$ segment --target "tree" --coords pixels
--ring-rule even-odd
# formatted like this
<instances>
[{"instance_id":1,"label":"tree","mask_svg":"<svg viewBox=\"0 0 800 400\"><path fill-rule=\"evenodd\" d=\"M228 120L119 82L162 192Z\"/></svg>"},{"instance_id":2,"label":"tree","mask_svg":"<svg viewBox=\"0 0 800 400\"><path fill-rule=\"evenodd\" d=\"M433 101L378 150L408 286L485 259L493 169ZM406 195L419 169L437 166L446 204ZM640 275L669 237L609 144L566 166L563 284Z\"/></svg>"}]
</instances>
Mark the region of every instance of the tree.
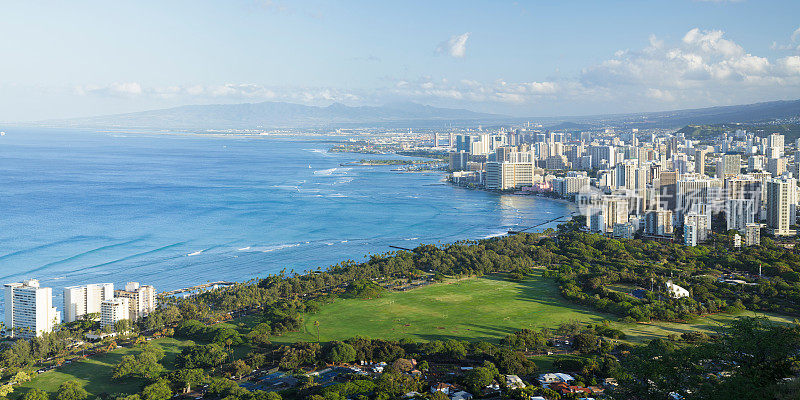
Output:
<instances>
[{"instance_id":1,"label":"tree","mask_svg":"<svg viewBox=\"0 0 800 400\"><path fill-rule=\"evenodd\" d=\"M477 367L467 373L464 379L464 382L470 392L479 394L483 388L491 384L495 377L496 368L494 369L486 367ZM491 367L494 367L493 363Z\"/></svg>"},{"instance_id":2,"label":"tree","mask_svg":"<svg viewBox=\"0 0 800 400\"><path fill-rule=\"evenodd\" d=\"M139 377L152 380L160 376L164 369L159 362L164 356L163 350L159 347L149 344L142 346L142 351L136 355L129 355L123 356L122 360L113 368L113 379L122 379L130 377Z\"/></svg>"},{"instance_id":3,"label":"tree","mask_svg":"<svg viewBox=\"0 0 800 400\"><path fill-rule=\"evenodd\" d=\"M67 381L61 384L58 389L55 398L57 400L84 400L88 397L88 393L77 381L71 380L73 381Z\"/></svg>"},{"instance_id":4,"label":"tree","mask_svg":"<svg viewBox=\"0 0 800 400\"><path fill-rule=\"evenodd\" d=\"M192 346L184 349L177 359L177 364L183 368L208 368L220 366L227 360L228 354L223 348L215 344L207 344L209 345L196 346Z\"/></svg>"},{"instance_id":5,"label":"tree","mask_svg":"<svg viewBox=\"0 0 800 400\"><path fill-rule=\"evenodd\" d=\"M49 396L47 392L43 391L44 390L34 388L25 394L22 398L22 400L49 400Z\"/></svg>"},{"instance_id":6,"label":"tree","mask_svg":"<svg viewBox=\"0 0 800 400\"><path fill-rule=\"evenodd\" d=\"M123 333L129 332L131 331L133 326L131 320L127 319L117 321L113 324L113 328L114 332Z\"/></svg>"},{"instance_id":7,"label":"tree","mask_svg":"<svg viewBox=\"0 0 800 400\"><path fill-rule=\"evenodd\" d=\"M271 331L269 324L264 323L260 323L253 328L246 336L249 341L254 345L260 347L265 347L270 345L271 343L270 339Z\"/></svg>"},{"instance_id":8,"label":"tree","mask_svg":"<svg viewBox=\"0 0 800 400\"><path fill-rule=\"evenodd\" d=\"M11 379L12 382L22 383L27 382L31 380L31 376L27 373L23 371L18 371Z\"/></svg>"},{"instance_id":9,"label":"tree","mask_svg":"<svg viewBox=\"0 0 800 400\"><path fill-rule=\"evenodd\" d=\"M352 345L338 341L333 341L331 344L326 356L327 361L335 364L338 363L345 363L355 361L356 357L356 350Z\"/></svg>"},{"instance_id":10,"label":"tree","mask_svg":"<svg viewBox=\"0 0 800 400\"><path fill-rule=\"evenodd\" d=\"M172 392L170 389L168 381L161 379L156 382L145 387L142 391L142 400L168 400L172 396Z\"/></svg>"},{"instance_id":11,"label":"tree","mask_svg":"<svg viewBox=\"0 0 800 400\"><path fill-rule=\"evenodd\" d=\"M595 351L599 348L599 338L595 335L588 333L583 332L578 334L573 337L573 347L578 351L585 354Z\"/></svg>"},{"instance_id":12,"label":"tree","mask_svg":"<svg viewBox=\"0 0 800 400\"><path fill-rule=\"evenodd\" d=\"M13 393L14 387L10 384L7 384L0 386L0 397L6 397L10 394Z\"/></svg>"},{"instance_id":13,"label":"tree","mask_svg":"<svg viewBox=\"0 0 800 400\"><path fill-rule=\"evenodd\" d=\"M257 391L253 393L253 399L256 400L282 400L282 399L281 395L275 392L259 391Z\"/></svg>"},{"instance_id":14,"label":"tree","mask_svg":"<svg viewBox=\"0 0 800 400\"><path fill-rule=\"evenodd\" d=\"M245 363L242 359L236 359L232 364L232 366L234 370L235 375L240 378L251 371L251 367Z\"/></svg>"},{"instance_id":15,"label":"tree","mask_svg":"<svg viewBox=\"0 0 800 400\"><path fill-rule=\"evenodd\" d=\"M208 377L202 369L181 369L169 373L170 381L179 386L179 390L183 390L184 394L190 392L193 385L201 384L207 381Z\"/></svg>"},{"instance_id":16,"label":"tree","mask_svg":"<svg viewBox=\"0 0 800 400\"><path fill-rule=\"evenodd\" d=\"M437 391L431 396L431 400L450 400L448 396L442 392L441 391Z\"/></svg>"}]
</instances>

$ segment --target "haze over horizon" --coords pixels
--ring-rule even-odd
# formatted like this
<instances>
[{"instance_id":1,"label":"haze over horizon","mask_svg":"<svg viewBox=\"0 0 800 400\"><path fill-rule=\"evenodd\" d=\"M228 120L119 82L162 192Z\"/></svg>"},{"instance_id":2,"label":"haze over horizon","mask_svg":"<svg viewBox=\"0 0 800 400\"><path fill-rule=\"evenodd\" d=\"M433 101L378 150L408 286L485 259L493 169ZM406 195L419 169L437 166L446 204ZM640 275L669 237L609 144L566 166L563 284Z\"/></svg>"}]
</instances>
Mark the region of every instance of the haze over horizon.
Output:
<instances>
[{"instance_id":1,"label":"haze over horizon","mask_svg":"<svg viewBox=\"0 0 800 400\"><path fill-rule=\"evenodd\" d=\"M336 102L352 106L407 102L522 117L647 112L796 99L800 90L800 27L796 19L800 4L790 1L663 1L642 3L624 2L472 2L400 3L239 1L107 3L96 1L74 2L4 3L0 35L16 39L0 42L0 121L24 121L117 114L195 104L227 104L275 101L324 106Z\"/></svg>"}]
</instances>

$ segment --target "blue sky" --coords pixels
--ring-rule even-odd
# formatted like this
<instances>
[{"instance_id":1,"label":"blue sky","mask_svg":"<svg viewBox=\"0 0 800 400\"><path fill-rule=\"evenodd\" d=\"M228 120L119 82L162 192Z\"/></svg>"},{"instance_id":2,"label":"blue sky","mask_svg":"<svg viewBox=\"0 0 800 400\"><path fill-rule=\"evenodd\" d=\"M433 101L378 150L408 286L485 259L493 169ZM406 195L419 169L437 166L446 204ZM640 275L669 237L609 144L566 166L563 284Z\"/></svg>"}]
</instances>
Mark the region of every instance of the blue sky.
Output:
<instances>
[{"instance_id":1,"label":"blue sky","mask_svg":"<svg viewBox=\"0 0 800 400\"><path fill-rule=\"evenodd\" d=\"M800 98L800 2L763 0L717 1L670 0L666 1L314 1L247 0L189 1L0 1L0 121L16 121L127 112L189 104L279 101L324 105L337 101L354 106L406 101L523 116L539 116L648 111Z\"/></svg>"}]
</instances>

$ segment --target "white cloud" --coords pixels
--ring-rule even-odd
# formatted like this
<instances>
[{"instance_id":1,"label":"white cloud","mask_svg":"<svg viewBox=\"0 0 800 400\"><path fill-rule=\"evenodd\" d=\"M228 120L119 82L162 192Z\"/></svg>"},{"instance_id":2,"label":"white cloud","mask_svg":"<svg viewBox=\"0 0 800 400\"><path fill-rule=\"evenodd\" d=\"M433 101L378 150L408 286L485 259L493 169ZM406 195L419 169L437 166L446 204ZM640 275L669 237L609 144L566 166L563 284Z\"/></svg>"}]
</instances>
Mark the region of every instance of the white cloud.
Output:
<instances>
[{"instance_id":1,"label":"white cloud","mask_svg":"<svg viewBox=\"0 0 800 400\"><path fill-rule=\"evenodd\" d=\"M403 80L395 82L391 90L391 94L413 99L419 101L442 99L461 100L471 102L488 102L522 104L543 96L551 96L557 94L559 90L558 84L554 82L528 82L510 83L501 79L488 83L465 79L451 82L446 79L429 79L425 78L414 82Z\"/></svg>"},{"instance_id":2,"label":"white cloud","mask_svg":"<svg viewBox=\"0 0 800 400\"><path fill-rule=\"evenodd\" d=\"M725 85L732 89L738 85L758 85L775 84L777 79L783 79L785 84L798 83L799 76L793 76L786 67L780 67L766 58L748 53L734 41L724 38L724 32L716 30L707 31L696 28L686 33L680 43L668 46L651 38L650 45L639 51L627 51L601 63L584 69L581 75L581 82L588 86L612 87L617 86L645 86L650 88L687 90L693 88L706 90Z\"/></svg>"},{"instance_id":3,"label":"white cloud","mask_svg":"<svg viewBox=\"0 0 800 400\"><path fill-rule=\"evenodd\" d=\"M88 85L76 87L75 92L80 95L96 95L120 97L135 97L141 95L143 92L142 86L138 83L134 82L115 82L107 85Z\"/></svg>"},{"instance_id":4,"label":"white cloud","mask_svg":"<svg viewBox=\"0 0 800 400\"><path fill-rule=\"evenodd\" d=\"M437 54L448 54L453 57L458 58L463 58L466 53L466 43L470 36L469 31L460 35L453 35L450 39L446 41L441 43L437 48Z\"/></svg>"},{"instance_id":5,"label":"white cloud","mask_svg":"<svg viewBox=\"0 0 800 400\"><path fill-rule=\"evenodd\" d=\"M330 88L306 88L270 87L263 85L248 83L229 83L218 85L158 86L146 87L136 83L113 83L106 85L87 85L76 87L74 92L83 96L108 97L116 97L164 99L189 103L196 103L222 101L256 102L263 101L285 101L305 103L328 103L334 101L359 101L362 97L348 91Z\"/></svg>"}]
</instances>

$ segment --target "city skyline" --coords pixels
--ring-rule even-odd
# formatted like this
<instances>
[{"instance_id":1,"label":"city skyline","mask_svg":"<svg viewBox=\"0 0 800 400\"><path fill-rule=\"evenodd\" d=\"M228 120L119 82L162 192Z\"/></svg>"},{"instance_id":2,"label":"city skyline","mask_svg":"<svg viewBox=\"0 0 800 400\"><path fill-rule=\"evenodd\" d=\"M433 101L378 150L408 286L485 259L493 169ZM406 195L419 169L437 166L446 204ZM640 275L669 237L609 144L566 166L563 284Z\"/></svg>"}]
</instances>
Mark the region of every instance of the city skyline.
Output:
<instances>
[{"instance_id":1,"label":"city skyline","mask_svg":"<svg viewBox=\"0 0 800 400\"><path fill-rule=\"evenodd\" d=\"M279 101L323 106L337 101L349 105L373 105L402 101L525 117L657 111L797 98L800 87L800 26L793 18L799 5L788 1L686 1L672 2L575 2L555 5L536 2L471 3L395 4L255 1L148 4L59 3L5 4L0 34L16 39L0 44L6 60L0 67L0 120L10 122L123 113L183 105ZM754 27L753 21L771 21Z\"/></svg>"}]
</instances>

